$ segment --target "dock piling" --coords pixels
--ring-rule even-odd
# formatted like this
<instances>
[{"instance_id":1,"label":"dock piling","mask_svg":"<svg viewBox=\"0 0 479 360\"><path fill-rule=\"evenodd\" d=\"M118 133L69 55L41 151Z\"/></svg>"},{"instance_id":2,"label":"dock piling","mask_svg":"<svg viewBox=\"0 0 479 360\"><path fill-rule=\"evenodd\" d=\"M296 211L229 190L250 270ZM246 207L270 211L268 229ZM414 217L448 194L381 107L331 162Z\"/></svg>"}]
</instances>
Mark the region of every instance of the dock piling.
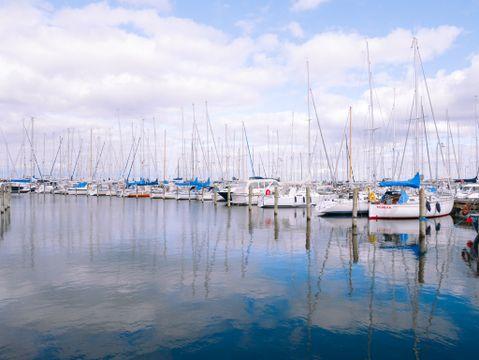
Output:
<instances>
[{"instance_id":1,"label":"dock piling","mask_svg":"<svg viewBox=\"0 0 479 360\"><path fill-rule=\"evenodd\" d=\"M248 209L250 213L252 210L252 189L251 184L248 188Z\"/></svg>"},{"instance_id":2,"label":"dock piling","mask_svg":"<svg viewBox=\"0 0 479 360\"><path fill-rule=\"evenodd\" d=\"M276 217L278 214L278 201L279 199L278 186L275 186L274 189L274 216Z\"/></svg>"},{"instance_id":3,"label":"dock piling","mask_svg":"<svg viewBox=\"0 0 479 360\"><path fill-rule=\"evenodd\" d=\"M227 190L227 207L230 207L231 205L231 187L228 183Z\"/></svg>"},{"instance_id":4,"label":"dock piling","mask_svg":"<svg viewBox=\"0 0 479 360\"><path fill-rule=\"evenodd\" d=\"M359 192L358 188L354 188L353 193L353 203L352 214L352 218L355 219L358 217L358 198Z\"/></svg>"},{"instance_id":5,"label":"dock piling","mask_svg":"<svg viewBox=\"0 0 479 360\"><path fill-rule=\"evenodd\" d=\"M311 219L311 195L310 186L307 186L306 189L306 219L308 223Z\"/></svg>"}]
</instances>

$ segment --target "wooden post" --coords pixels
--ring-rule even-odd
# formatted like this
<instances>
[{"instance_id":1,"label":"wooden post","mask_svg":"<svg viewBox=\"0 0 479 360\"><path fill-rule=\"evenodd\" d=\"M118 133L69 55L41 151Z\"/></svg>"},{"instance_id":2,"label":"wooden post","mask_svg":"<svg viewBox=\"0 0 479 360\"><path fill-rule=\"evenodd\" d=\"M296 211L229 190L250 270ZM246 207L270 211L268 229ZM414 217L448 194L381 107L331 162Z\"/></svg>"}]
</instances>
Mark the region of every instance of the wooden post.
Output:
<instances>
[{"instance_id":1,"label":"wooden post","mask_svg":"<svg viewBox=\"0 0 479 360\"><path fill-rule=\"evenodd\" d=\"M426 198L424 188L419 189L419 240L420 254L424 254L427 250L426 247L426 243L425 239L426 235Z\"/></svg>"},{"instance_id":2,"label":"wooden post","mask_svg":"<svg viewBox=\"0 0 479 360\"><path fill-rule=\"evenodd\" d=\"M274 216L274 239L277 240L278 240L279 234L279 227L278 216Z\"/></svg>"},{"instance_id":3,"label":"wooden post","mask_svg":"<svg viewBox=\"0 0 479 360\"><path fill-rule=\"evenodd\" d=\"M201 201L203 204L204 200L204 187L202 187L201 194Z\"/></svg>"},{"instance_id":4,"label":"wooden post","mask_svg":"<svg viewBox=\"0 0 479 360\"><path fill-rule=\"evenodd\" d=\"M248 188L248 209L251 213L252 209L252 189L251 184Z\"/></svg>"},{"instance_id":5,"label":"wooden post","mask_svg":"<svg viewBox=\"0 0 479 360\"><path fill-rule=\"evenodd\" d=\"M279 199L278 186L275 186L274 189L274 212L275 218L278 214L278 201Z\"/></svg>"},{"instance_id":6,"label":"wooden post","mask_svg":"<svg viewBox=\"0 0 479 360\"><path fill-rule=\"evenodd\" d=\"M310 242L311 226L311 222L309 221L307 221L306 226L306 241L305 246L306 250L310 251Z\"/></svg>"},{"instance_id":7,"label":"wooden post","mask_svg":"<svg viewBox=\"0 0 479 360\"><path fill-rule=\"evenodd\" d=\"M357 220L358 219L354 218L352 220L352 236L351 238L352 242L353 262L356 263L357 263L359 259L358 245L357 234L358 236L357 227Z\"/></svg>"},{"instance_id":8,"label":"wooden post","mask_svg":"<svg viewBox=\"0 0 479 360\"><path fill-rule=\"evenodd\" d=\"M354 188L353 193L353 201L352 214L352 218L355 219L358 217L358 198L359 192L358 188Z\"/></svg>"},{"instance_id":9,"label":"wooden post","mask_svg":"<svg viewBox=\"0 0 479 360\"><path fill-rule=\"evenodd\" d=\"M311 219L311 198L310 187L309 184L306 188L306 220L309 222Z\"/></svg>"},{"instance_id":10,"label":"wooden post","mask_svg":"<svg viewBox=\"0 0 479 360\"><path fill-rule=\"evenodd\" d=\"M217 206L217 189L215 185L213 188L213 197L214 205Z\"/></svg>"},{"instance_id":11,"label":"wooden post","mask_svg":"<svg viewBox=\"0 0 479 360\"><path fill-rule=\"evenodd\" d=\"M231 205L231 187L228 183L227 190L227 207L230 207Z\"/></svg>"}]
</instances>

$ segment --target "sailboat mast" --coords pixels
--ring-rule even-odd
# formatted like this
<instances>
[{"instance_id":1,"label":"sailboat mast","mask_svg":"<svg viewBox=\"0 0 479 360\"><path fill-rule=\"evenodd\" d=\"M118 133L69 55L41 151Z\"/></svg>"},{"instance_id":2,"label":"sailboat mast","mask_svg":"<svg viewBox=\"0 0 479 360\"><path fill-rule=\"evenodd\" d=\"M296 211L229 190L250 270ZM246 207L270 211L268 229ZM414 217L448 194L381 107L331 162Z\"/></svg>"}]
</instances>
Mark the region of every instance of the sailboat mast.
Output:
<instances>
[{"instance_id":1,"label":"sailboat mast","mask_svg":"<svg viewBox=\"0 0 479 360\"><path fill-rule=\"evenodd\" d=\"M34 156L34 117L31 117L31 137L30 135L31 141L31 150L30 154L31 154L30 158L31 166L31 176L34 177L35 175Z\"/></svg>"},{"instance_id":2,"label":"sailboat mast","mask_svg":"<svg viewBox=\"0 0 479 360\"><path fill-rule=\"evenodd\" d=\"M293 150L294 142L294 112L292 113L291 128L291 141L290 160L290 180L293 181L294 179L294 173L293 169L294 163L294 154Z\"/></svg>"},{"instance_id":3,"label":"sailboat mast","mask_svg":"<svg viewBox=\"0 0 479 360\"><path fill-rule=\"evenodd\" d=\"M417 39L413 37L413 42L412 46L414 47L414 106L416 119L415 126L415 150L413 154L414 168L415 172L418 172L420 170L418 161L419 149L419 100L418 85L417 62Z\"/></svg>"},{"instance_id":4,"label":"sailboat mast","mask_svg":"<svg viewBox=\"0 0 479 360\"><path fill-rule=\"evenodd\" d=\"M479 171L479 152L478 133L478 126L479 126L478 122L477 105L478 101L478 97L479 96L475 95L474 100L474 117L475 123L474 121L475 133L475 166L476 176Z\"/></svg>"},{"instance_id":5,"label":"sailboat mast","mask_svg":"<svg viewBox=\"0 0 479 360\"><path fill-rule=\"evenodd\" d=\"M309 65L309 61L308 59L306 63L307 71L307 97L308 119L308 177L312 176L311 175L311 116L310 95L311 88L310 83L310 74Z\"/></svg>"},{"instance_id":6,"label":"sailboat mast","mask_svg":"<svg viewBox=\"0 0 479 360\"><path fill-rule=\"evenodd\" d=\"M371 62L370 60L369 45L367 40L366 43L367 56L368 70L369 93L370 103L370 113L371 127L370 132L371 156L371 160L372 164L371 165L372 179L375 183L376 179L376 159L375 138L375 134L374 108L373 96L372 79Z\"/></svg>"},{"instance_id":7,"label":"sailboat mast","mask_svg":"<svg viewBox=\"0 0 479 360\"><path fill-rule=\"evenodd\" d=\"M349 110L349 152L348 150L349 158L349 162L348 177L348 181L351 182L352 180L352 175L353 171L352 164L352 108L350 105Z\"/></svg>"},{"instance_id":8,"label":"sailboat mast","mask_svg":"<svg viewBox=\"0 0 479 360\"><path fill-rule=\"evenodd\" d=\"M163 146L164 147L163 152L163 180L166 180L166 151L167 147L166 142L166 129L164 129L164 133Z\"/></svg>"}]
</instances>

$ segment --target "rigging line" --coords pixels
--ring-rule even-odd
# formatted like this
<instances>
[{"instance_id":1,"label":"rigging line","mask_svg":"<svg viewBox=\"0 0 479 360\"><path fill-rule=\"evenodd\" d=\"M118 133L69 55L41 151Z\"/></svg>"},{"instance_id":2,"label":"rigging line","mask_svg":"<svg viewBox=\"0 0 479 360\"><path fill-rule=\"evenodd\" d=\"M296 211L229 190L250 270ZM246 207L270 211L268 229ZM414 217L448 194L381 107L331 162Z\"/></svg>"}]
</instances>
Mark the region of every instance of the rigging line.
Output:
<instances>
[{"instance_id":1,"label":"rigging line","mask_svg":"<svg viewBox=\"0 0 479 360\"><path fill-rule=\"evenodd\" d=\"M36 157L35 150L34 152L33 144L31 140L27 130L24 124L23 123L23 128L24 128L27 139L30 145L31 151L32 151L32 155L41 179L43 179L43 175L42 173ZM32 175L33 177L33 174Z\"/></svg>"},{"instance_id":2,"label":"rigging line","mask_svg":"<svg viewBox=\"0 0 479 360\"><path fill-rule=\"evenodd\" d=\"M460 172L457 158L456 153L456 148L454 142L454 137L452 134L452 129L451 131L449 116L448 111L446 111L446 115L447 123L448 130L451 138L452 149L453 151L453 155L456 167L458 178L460 178Z\"/></svg>"},{"instance_id":3,"label":"rigging line","mask_svg":"<svg viewBox=\"0 0 479 360\"><path fill-rule=\"evenodd\" d=\"M430 179L433 179L432 173L432 169L430 155L428 137L427 132L425 119L424 110L422 102L421 101L421 106L422 118L424 130L425 140L426 146L426 150L428 161L428 166L430 175Z\"/></svg>"},{"instance_id":4,"label":"rigging line","mask_svg":"<svg viewBox=\"0 0 479 360\"><path fill-rule=\"evenodd\" d=\"M100 153L96 162L94 170L92 177L93 179L97 176L96 175L100 161L105 145L105 141L104 141L101 148Z\"/></svg>"},{"instance_id":5,"label":"rigging line","mask_svg":"<svg viewBox=\"0 0 479 360\"><path fill-rule=\"evenodd\" d=\"M422 57L420 52L418 43L416 42L418 57L422 72L423 78L425 83L426 91L433 121L434 123L436 133L437 141L440 145L441 144L441 140L439 134L434 111L432 104L432 100L430 94L429 88L425 74L424 65L423 67ZM450 188L450 175L449 170L446 165L444 154L441 146L439 146L439 148L441 155L443 166L447 168L448 174L447 174L449 186Z\"/></svg>"},{"instance_id":6,"label":"rigging line","mask_svg":"<svg viewBox=\"0 0 479 360\"><path fill-rule=\"evenodd\" d=\"M61 149L63 138L64 137L60 136L60 140L58 148L53 161L52 164L49 175L51 177L53 173L54 167L56 163L57 158Z\"/></svg>"},{"instance_id":7,"label":"rigging line","mask_svg":"<svg viewBox=\"0 0 479 360\"><path fill-rule=\"evenodd\" d=\"M223 168L223 164L219 153L217 147L214 134L211 123L208 109L207 104L207 102L205 102L206 110L207 121L211 134L216 156L218 160L218 165L220 169L220 173L221 173L223 178L225 177L224 175L225 173Z\"/></svg>"},{"instance_id":8,"label":"rigging line","mask_svg":"<svg viewBox=\"0 0 479 360\"><path fill-rule=\"evenodd\" d=\"M133 140L131 145L130 148L125 165L123 170L120 175L120 178L123 178L127 170L131 155L135 145L136 141L134 137L133 136Z\"/></svg>"},{"instance_id":9,"label":"rigging line","mask_svg":"<svg viewBox=\"0 0 479 360\"><path fill-rule=\"evenodd\" d=\"M12 168L14 176L17 177L17 175L15 163L14 163L10 152L9 149L8 143L4 132L2 128L0 128L1 133L2 131L2 136L4 140L6 148L8 158L10 161L12 165L13 169Z\"/></svg>"},{"instance_id":10,"label":"rigging line","mask_svg":"<svg viewBox=\"0 0 479 360\"><path fill-rule=\"evenodd\" d=\"M78 164L81 153L83 143L80 138L80 146L75 162L74 167L72 173L70 177L71 180L73 180L74 175L76 171Z\"/></svg>"},{"instance_id":11,"label":"rigging line","mask_svg":"<svg viewBox=\"0 0 479 360\"><path fill-rule=\"evenodd\" d=\"M127 184L128 182L128 180L131 174L131 173L134 163L139 146L140 145L141 137L139 137L134 151L133 154L132 160L130 166L130 168L128 174L126 178Z\"/></svg>"},{"instance_id":12,"label":"rigging line","mask_svg":"<svg viewBox=\"0 0 479 360\"><path fill-rule=\"evenodd\" d=\"M408 126L407 130L406 139L403 150L402 155L401 162L398 175L398 178L400 178L402 172L403 164L407 146L410 130L412 119L412 114L414 106L414 98L413 101L411 105L409 123L408 121Z\"/></svg>"},{"instance_id":13,"label":"rigging line","mask_svg":"<svg viewBox=\"0 0 479 360\"><path fill-rule=\"evenodd\" d=\"M334 170L335 178L337 178L337 174L339 161L341 155L344 142L346 135L347 126L349 121L348 117L347 119L344 128L340 146L336 159L335 169Z\"/></svg>"},{"instance_id":14,"label":"rigging line","mask_svg":"<svg viewBox=\"0 0 479 360\"><path fill-rule=\"evenodd\" d=\"M203 159L206 165L206 169L210 168L210 166L205 153L201 139L198 127L196 123L195 124L195 128L198 138L197 137L200 147L203 157Z\"/></svg>"},{"instance_id":15,"label":"rigging line","mask_svg":"<svg viewBox=\"0 0 479 360\"><path fill-rule=\"evenodd\" d=\"M327 162L331 177L331 179L335 184L336 180L334 177L334 174L332 170L332 169L325 142L321 126L320 125L319 119L313 93L311 88L309 89L311 96L311 100L316 119L320 134L321 140L322 140L323 148Z\"/></svg>"},{"instance_id":16,"label":"rigging line","mask_svg":"<svg viewBox=\"0 0 479 360\"><path fill-rule=\"evenodd\" d=\"M250 162L251 167L253 176L254 177L256 176L255 173L254 165L250 148L248 138L246 132L246 130L244 122L242 122L244 134L247 146Z\"/></svg>"}]
</instances>

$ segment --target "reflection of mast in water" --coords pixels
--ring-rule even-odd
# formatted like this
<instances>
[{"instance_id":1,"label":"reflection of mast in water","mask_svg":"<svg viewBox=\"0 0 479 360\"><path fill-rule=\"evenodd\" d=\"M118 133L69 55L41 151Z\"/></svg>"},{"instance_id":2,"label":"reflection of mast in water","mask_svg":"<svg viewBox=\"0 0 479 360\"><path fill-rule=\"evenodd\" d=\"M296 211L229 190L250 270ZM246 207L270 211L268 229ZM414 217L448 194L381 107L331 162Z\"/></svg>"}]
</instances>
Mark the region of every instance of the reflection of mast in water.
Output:
<instances>
[{"instance_id":1,"label":"reflection of mast in water","mask_svg":"<svg viewBox=\"0 0 479 360\"><path fill-rule=\"evenodd\" d=\"M325 267L329 256L329 252L333 236L334 230L334 228L331 228L330 236L328 242L323 261L321 269L320 269L317 281L317 287L318 289L315 295L314 304L313 302L312 309L312 313L314 313L318 304L319 300L319 296L321 292L321 281L324 274Z\"/></svg>"},{"instance_id":2,"label":"reflection of mast in water","mask_svg":"<svg viewBox=\"0 0 479 360\"><path fill-rule=\"evenodd\" d=\"M444 279L444 275L448 273L450 262L451 264L452 254L453 254L452 247L455 245L456 235L455 233L453 234L454 227L453 226L447 236L448 240L446 250L446 256L441 266L441 270L435 273L439 274L438 285L434 295L434 299L431 305L431 310L428 319L426 327L424 331L424 338L428 339L430 330L439 298L443 280ZM438 240L438 231L436 231L436 237L435 235L436 243L436 260L438 263ZM451 241L454 237L454 241L451 245ZM438 265L436 264L436 270Z\"/></svg>"},{"instance_id":3,"label":"reflection of mast in water","mask_svg":"<svg viewBox=\"0 0 479 360\"><path fill-rule=\"evenodd\" d=\"M411 295L413 292L411 289L411 287L409 279L410 275L409 266L407 265L407 261L405 256L404 249L401 249L401 253L404 267L405 268L406 284L410 300L412 321L412 329L414 334L413 351L417 360L419 357L419 339L417 335L417 320L419 311L418 296L418 287L417 289L418 281L418 266L416 263L416 271L414 275L415 288L414 290L414 296Z\"/></svg>"},{"instance_id":4,"label":"reflection of mast in water","mask_svg":"<svg viewBox=\"0 0 479 360\"><path fill-rule=\"evenodd\" d=\"M163 257L166 261L167 255L167 240L166 231L167 225L166 227L167 222L166 209L166 202L164 201L162 202L163 206L162 212L163 222Z\"/></svg>"},{"instance_id":5,"label":"reflection of mast in water","mask_svg":"<svg viewBox=\"0 0 479 360\"><path fill-rule=\"evenodd\" d=\"M205 298L208 298L209 292L209 268L210 240L210 230L209 217L207 217L206 232L206 251L205 272L204 286L205 292Z\"/></svg>"},{"instance_id":6,"label":"reflection of mast in water","mask_svg":"<svg viewBox=\"0 0 479 360\"><path fill-rule=\"evenodd\" d=\"M369 315L368 338L368 359L372 359L372 346L373 324L373 305L374 295L375 283L376 261L376 241L374 241L373 244L373 252L372 271L371 284L370 288L369 311Z\"/></svg>"},{"instance_id":7,"label":"reflection of mast in water","mask_svg":"<svg viewBox=\"0 0 479 360\"><path fill-rule=\"evenodd\" d=\"M312 317L314 309L312 298L311 272L311 253L309 241L309 236L307 231L306 245L307 265L307 301L308 305L307 324L307 352L311 355L312 338L311 334L312 324ZM307 222L307 225L311 222Z\"/></svg>"},{"instance_id":8,"label":"reflection of mast in water","mask_svg":"<svg viewBox=\"0 0 479 360\"><path fill-rule=\"evenodd\" d=\"M224 264L225 272L228 273L229 269L228 259L229 249L230 232L231 222L231 210L232 209L228 208L227 215L227 219L226 234L225 239Z\"/></svg>"},{"instance_id":9,"label":"reflection of mast in water","mask_svg":"<svg viewBox=\"0 0 479 360\"><path fill-rule=\"evenodd\" d=\"M207 298L209 294L209 284L211 276L212 271L214 267L216 256L217 248L220 240L222 236L222 229L220 228L217 233L214 249L213 247L213 253L211 262L207 262L207 268L205 274L205 298Z\"/></svg>"}]
</instances>

